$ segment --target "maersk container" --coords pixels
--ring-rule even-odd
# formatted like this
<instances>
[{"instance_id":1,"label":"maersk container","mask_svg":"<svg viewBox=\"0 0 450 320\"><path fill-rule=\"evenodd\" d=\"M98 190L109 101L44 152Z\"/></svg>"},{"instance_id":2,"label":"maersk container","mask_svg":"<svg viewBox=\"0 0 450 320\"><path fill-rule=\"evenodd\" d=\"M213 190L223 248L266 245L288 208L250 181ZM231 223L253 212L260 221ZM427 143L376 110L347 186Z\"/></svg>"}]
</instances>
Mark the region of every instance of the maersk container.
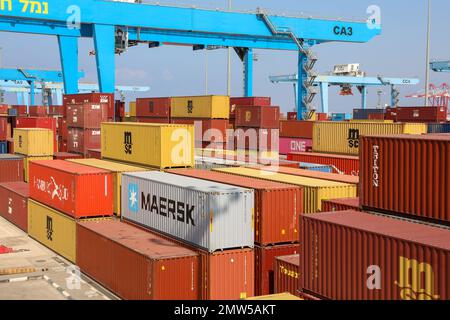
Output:
<instances>
[{"instance_id":1,"label":"maersk container","mask_svg":"<svg viewBox=\"0 0 450 320\"><path fill-rule=\"evenodd\" d=\"M253 190L235 187L228 185L161 172L139 172L122 174L122 218L165 234L194 245L211 252L228 249L250 247L254 246L254 194Z\"/></svg>"},{"instance_id":2,"label":"maersk container","mask_svg":"<svg viewBox=\"0 0 450 320\"><path fill-rule=\"evenodd\" d=\"M376 135L411 134L422 134L427 132L427 128L426 124L404 123L365 122L364 122L316 122L314 126L313 151L318 152L343 154L352 155L359 155L359 140L361 136Z\"/></svg>"},{"instance_id":3,"label":"maersk container","mask_svg":"<svg viewBox=\"0 0 450 320\"><path fill-rule=\"evenodd\" d=\"M256 170L248 168L220 168L213 171L223 172L225 173L274 181L303 187L304 195L303 212L307 214L314 213L321 211L322 205L322 200L343 197L356 197L357 189L355 185L309 178L305 177L295 176L260 170Z\"/></svg>"},{"instance_id":4,"label":"maersk container","mask_svg":"<svg viewBox=\"0 0 450 320\"><path fill-rule=\"evenodd\" d=\"M102 123L101 138L102 157L108 159L131 163L158 168L192 167L195 165L194 156L194 127L190 125L145 124L137 123Z\"/></svg>"},{"instance_id":5,"label":"maersk container","mask_svg":"<svg viewBox=\"0 0 450 320\"><path fill-rule=\"evenodd\" d=\"M219 119L229 119L230 113L230 98L226 96L211 95L213 96L198 96L176 97L172 97L171 102L171 118L196 118Z\"/></svg>"},{"instance_id":6,"label":"maersk container","mask_svg":"<svg viewBox=\"0 0 450 320\"><path fill-rule=\"evenodd\" d=\"M341 300L450 300L450 230L418 223L353 211L344 211L302 216L302 233L300 261L301 274L300 287L303 292L328 299Z\"/></svg>"}]
</instances>

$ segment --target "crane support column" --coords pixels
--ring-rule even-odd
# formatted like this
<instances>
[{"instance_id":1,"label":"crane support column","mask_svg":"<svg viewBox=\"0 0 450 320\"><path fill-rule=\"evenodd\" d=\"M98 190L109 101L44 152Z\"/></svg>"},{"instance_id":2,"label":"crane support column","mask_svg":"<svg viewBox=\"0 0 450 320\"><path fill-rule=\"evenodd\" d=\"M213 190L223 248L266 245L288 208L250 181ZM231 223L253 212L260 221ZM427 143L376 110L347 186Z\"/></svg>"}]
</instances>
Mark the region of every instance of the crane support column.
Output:
<instances>
[{"instance_id":1,"label":"crane support column","mask_svg":"<svg viewBox=\"0 0 450 320\"><path fill-rule=\"evenodd\" d=\"M105 93L115 93L115 27L111 25L106 25L94 24L93 29L95 48L96 56L97 70L100 92Z\"/></svg>"},{"instance_id":2,"label":"crane support column","mask_svg":"<svg viewBox=\"0 0 450 320\"><path fill-rule=\"evenodd\" d=\"M60 53L60 57L64 82L64 89L67 94L74 94L78 93L78 38L69 36L62 36L58 36L58 41Z\"/></svg>"},{"instance_id":3,"label":"crane support column","mask_svg":"<svg viewBox=\"0 0 450 320\"><path fill-rule=\"evenodd\" d=\"M321 91L321 96L322 112L328 114L329 110L329 87L327 82L322 82L320 83Z\"/></svg>"},{"instance_id":4,"label":"crane support column","mask_svg":"<svg viewBox=\"0 0 450 320\"><path fill-rule=\"evenodd\" d=\"M366 109L367 107L367 88L366 86L362 86L361 94L362 100L362 109Z\"/></svg>"},{"instance_id":5,"label":"crane support column","mask_svg":"<svg viewBox=\"0 0 450 320\"><path fill-rule=\"evenodd\" d=\"M56 90L55 93L56 97L57 105L63 105L63 94L61 90Z\"/></svg>"},{"instance_id":6,"label":"crane support column","mask_svg":"<svg viewBox=\"0 0 450 320\"><path fill-rule=\"evenodd\" d=\"M246 53L244 57L244 95L245 97L249 97L253 96L253 49L250 48L246 50Z\"/></svg>"},{"instance_id":7,"label":"crane support column","mask_svg":"<svg viewBox=\"0 0 450 320\"><path fill-rule=\"evenodd\" d=\"M298 94L297 98L298 102L297 117L298 120L304 120L304 115L309 111L305 103L308 93L305 84L307 80L307 75L305 70L305 66L308 61L307 56L303 52L299 51L298 54L298 81L297 86Z\"/></svg>"},{"instance_id":8,"label":"crane support column","mask_svg":"<svg viewBox=\"0 0 450 320\"><path fill-rule=\"evenodd\" d=\"M26 105L28 108L30 104L29 103L29 97L28 93L23 93L22 98L23 96L23 105ZM27 111L28 113L28 110Z\"/></svg>"},{"instance_id":9,"label":"crane support column","mask_svg":"<svg viewBox=\"0 0 450 320\"><path fill-rule=\"evenodd\" d=\"M18 105L22 105L24 104L23 102L24 98L23 100L23 94L25 94L21 92L17 92L16 95L17 99L17 103Z\"/></svg>"},{"instance_id":10,"label":"crane support column","mask_svg":"<svg viewBox=\"0 0 450 320\"><path fill-rule=\"evenodd\" d=\"M30 81L30 104L31 106L35 106L35 83L34 81Z\"/></svg>"}]
</instances>

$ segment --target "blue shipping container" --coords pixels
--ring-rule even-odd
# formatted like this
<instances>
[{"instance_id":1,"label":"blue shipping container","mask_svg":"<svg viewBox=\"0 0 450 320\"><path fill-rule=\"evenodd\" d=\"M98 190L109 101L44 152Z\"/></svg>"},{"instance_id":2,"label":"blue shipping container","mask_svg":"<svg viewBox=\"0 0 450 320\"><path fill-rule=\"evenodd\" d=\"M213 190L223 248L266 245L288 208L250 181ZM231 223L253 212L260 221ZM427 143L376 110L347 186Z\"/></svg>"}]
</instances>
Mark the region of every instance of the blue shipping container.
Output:
<instances>
[{"instance_id":1,"label":"blue shipping container","mask_svg":"<svg viewBox=\"0 0 450 320\"><path fill-rule=\"evenodd\" d=\"M325 165L309 163L301 162L299 164L299 168L302 169L314 171L329 173L331 173L333 172L333 168L331 166Z\"/></svg>"},{"instance_id":2,"label":"blue shipping container","mask_svg":"<svg viewBox=\"0 0 450 320\"><path fill-rule=\"evenodd\" d=\"M0 154L6 154L8 153L7 142L5 141L1 141L0 144Z\"/></svg>"},{"instance_id":3,"label":"blue shipping container","mask_svg":"<svg viewBox=\"0 0 450 320\"><path fill-rule=\"evenodd\" d=\"M354 109L353 112L353 119L358 120L366 120L369 118L369 114L383 114L385 113L385 109Z\"/></svg>"},{"instance_id":4,"label":"blue shipping container","mask_svg":"<svg viewBox=\"0 0 450 320\"><path fill-rule=\"evenodd\" d=\"M331 121L343 121L352 119L352 115L347 113L332 113L331 116Z\"/></svg>"},{"instance_id":5,"label":"blue shipping container","mask_svg":"<svg viewBox=\"0 0 450 320\"><path fill-rule=\"evenodd\" d=\"M16 117L17 115L17 109L8 109L8 116L12 116Z\"/></svg>"},{"instance_id":6,"label":"blue shipping container","mask_svg":"<svg viewBox=\"0 0 450 320\"><path fill-rule=\"evenodd\" d=\"M428 127L428 133L450 133L450 123L445 123L447 124L429 124Z\"/></svg>"}]
</instances>

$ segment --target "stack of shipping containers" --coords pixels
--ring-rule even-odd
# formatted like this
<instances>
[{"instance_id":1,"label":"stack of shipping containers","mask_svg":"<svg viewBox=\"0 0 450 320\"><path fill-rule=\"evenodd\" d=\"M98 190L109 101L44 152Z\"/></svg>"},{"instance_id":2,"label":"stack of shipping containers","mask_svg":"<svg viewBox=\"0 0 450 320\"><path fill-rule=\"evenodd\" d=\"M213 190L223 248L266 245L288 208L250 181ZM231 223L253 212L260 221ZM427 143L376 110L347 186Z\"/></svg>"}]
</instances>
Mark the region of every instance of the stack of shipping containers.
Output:
<instances>
[{"instance_id":1,"label":"stack of shipping containers","mask_svg":"<svg viewBox=\"0 0 450 320\"><path fill-rule=\"evenodd\" d=\"M291 153L300 152L304 152L311 151L312 147L313 127L314 121L282 120L280 123L280 140L279 144L280 154L286 155Z\"/></svg>"},{"instance_id":2,"label":"stack of shipping containers","mask_svg":"<svg viewBox=\"0 0 450 320\"><path fill-rule=\"evenodd\" d=\"M9 109L10 111L9 105L1 104L0 105L0 154L6 154L9 152L8 149L8 140L12 138L12 119L13 119L9 114Z\"/></svg>"}]
</instances>

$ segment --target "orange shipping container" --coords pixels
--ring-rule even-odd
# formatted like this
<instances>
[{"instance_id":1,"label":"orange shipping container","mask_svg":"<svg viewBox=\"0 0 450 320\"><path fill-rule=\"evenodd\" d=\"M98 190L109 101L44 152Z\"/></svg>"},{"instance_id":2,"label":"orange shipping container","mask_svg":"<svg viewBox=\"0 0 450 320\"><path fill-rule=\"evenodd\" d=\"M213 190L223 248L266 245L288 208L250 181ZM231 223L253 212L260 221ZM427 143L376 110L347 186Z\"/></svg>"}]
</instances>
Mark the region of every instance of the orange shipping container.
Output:
<instances>
[{"instance_id":1,"label":"orange shipping container","mask_svg":"<svg viewBox=\"0 0 450 320\"><path fill-rule=\"evenodd\" d=\"M283 293L288 292L294 295L299 295L300 273L300 254L295 255L281 256L276 258L275 265L275 293Z\"/></svg>"},{"instance_id":2,"label":"orange shipping container","mask_svg":"<svg viewBox=\"0 0 450 320\"><path fill-rule=\"evenodd\" d=\"M358 198L343 198L341 199L323 200L322 203L322 208L324 212L344 211L349 210L361 211L360 206L360 199Z\"/></svg>"},{"instance_id":3,"label":"orange shipping container","mask_svg":"<svg viewBox=\"0 0 450 320\"><path fill-rule=\"evenodd\" d=\"M313 139L313 129L314 121L301 121L285 120L280 122L280 137L300 138Z\"/></svg>"}]
</instances>

